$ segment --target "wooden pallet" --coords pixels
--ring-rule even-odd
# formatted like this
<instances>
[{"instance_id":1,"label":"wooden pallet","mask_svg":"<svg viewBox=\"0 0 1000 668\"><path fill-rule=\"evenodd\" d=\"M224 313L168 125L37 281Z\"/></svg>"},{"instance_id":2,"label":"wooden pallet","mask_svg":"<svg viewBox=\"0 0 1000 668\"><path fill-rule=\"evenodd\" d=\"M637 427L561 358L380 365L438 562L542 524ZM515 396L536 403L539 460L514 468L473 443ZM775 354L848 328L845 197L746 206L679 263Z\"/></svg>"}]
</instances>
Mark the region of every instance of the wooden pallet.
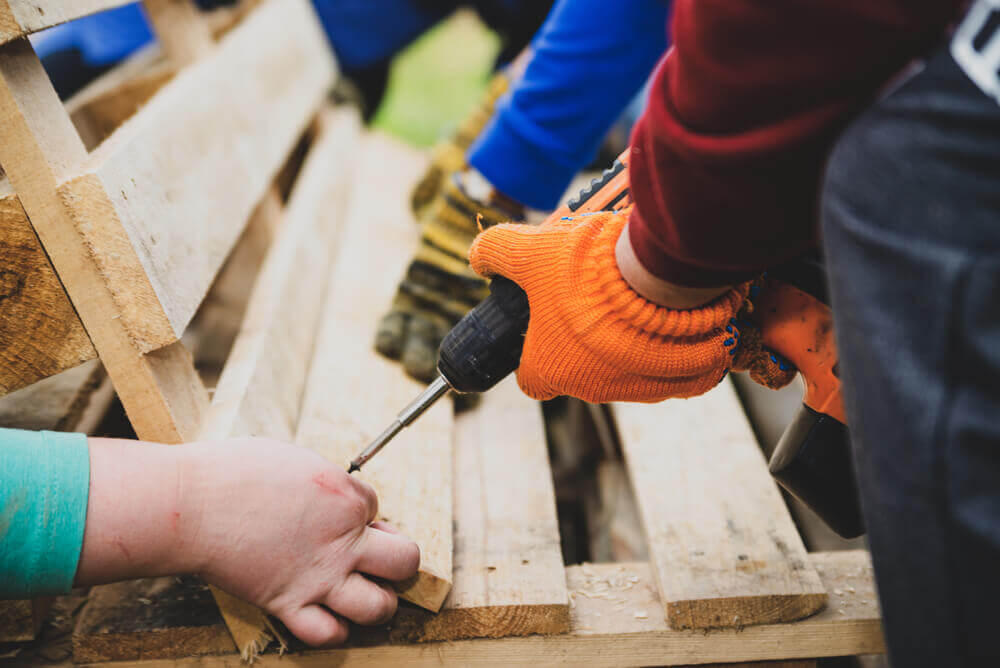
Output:
<instances>
[{"instance_id":1,"label":"wooden pallet","mask_svg":"<svg viewBox=\"0 0 1000 668\"><path fill-rule=\"evenodd\" d=\"M12 184L0 189L0 243L19 250L1 287L15 298L0 301L0 331L8 335L0 359L0 395L99 357L140 438L164 442L258 434L298 441L343 466L421 387L371 349L375 325L390 299L417 237L405 194L426 165L426 156L378 134L361 137L356 116L322 108L335 69L307 0L251 1L228 20L219 40L186 0L146 0L161 47L138 55L83 92L75 104L60 103L24 35L45 25L20 13L2 23L0 53L0 161ZM458 416L443 401L362 472L380 493L380 514L418 541L423 555L420 575L399 587L402 597L423 607L405 605L389 626L357 632L348 649L295 653L283 660L298 665L390 662L676 664L805 658L884 651L866 553L808 555L774 484L730 384L702 398L653 406L615 406L615 421L644 533L648 561L567 567L563 562L542 411L509 381L484 397L478 409ZM283 631L260 611L194 580L169 578L94 588L72 639L77 662L156 660L232 665L263 652ZM211 402L183 338L213 318L205 312L239 291L264 255L249 303ZM54 23L119 3L91 0L18 3L43 8Z\"/></svg>"},{"instance_id":2,"label":"wooden pallet","mask_svg":"<svg viewBox=\"0 0 1000 668\"><path fill-rule=\"evenodd\" d=\"M648 539L649 562L564 566L561 555L550 466L541 409L508 381L483 397L477 409L455 416L439 407L371 463L365 475L378 488L384 518L399 523L428 552L441 544L440 516L452 517L452 586L438 615L404 604L391 624L379 629L357 629L348 649L285 654L281 665L461 664L546 663L613 665L652 663L667 665L790 659L883 652L881 625L866 551L807 554L775 486L732 388L727 383L703 398L651 406L614 406L618 431ZM419 387L369 349L378 316L388 301L417 231L405 206L406 188L420 173L425 157L377 134L365 138L353 169L354 184L326 292L319 326L297 427L284 422L276 433L296 433L297 440L344 464ZM128 608L119 598L94 598L80 620L73 640L77 662L156 661L238 666L240 657L203 587L183 579L170 586L141 582ZM267 292L286 282L259 281L250 308ZM434 569L447 569L441 555L430 554ZM260 399L264 386L241 396ZM269 666L277 657L265 653L258 660ZM436 491L451 486L450 500Z\"/></svg>"}]
</instances>

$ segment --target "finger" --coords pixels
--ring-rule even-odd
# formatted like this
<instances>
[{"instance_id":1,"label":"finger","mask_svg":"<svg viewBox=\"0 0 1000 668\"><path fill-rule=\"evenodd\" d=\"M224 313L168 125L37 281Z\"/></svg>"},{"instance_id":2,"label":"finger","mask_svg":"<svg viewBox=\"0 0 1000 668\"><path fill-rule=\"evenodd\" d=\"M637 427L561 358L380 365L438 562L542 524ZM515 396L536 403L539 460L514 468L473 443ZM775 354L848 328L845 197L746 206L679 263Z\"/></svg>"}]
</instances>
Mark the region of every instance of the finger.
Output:
<instances>
[{"instance_id":1,"label":"finger","mask_svg":"<svg viewBox=\"0 0 1000 668\"><path fill-rule=\"evenodd\" d=\"M354 476L344 474L354 492L358 498L357 507L351 509L355 514L354 518L357 525L366 526L376 519L378 511L378 500L377 495L373 487L368 483ZM343 471L338 470L338 473L343 473Z\"/></svg>"},{"instance_id":2,"label":"finger","mask_svg":"<svg viewBox=\"0 0 1000 668\"><path fill-rule=\"evenodd\" d=\"M532 256L525 247L537 233L538 227L519 224L501 224L487 230L477 236L472 245L469 254L470 265L475 272L485 277L500 275L519 283L520 272L519 267L532 264L528 261Z\"/></svg>"},{"instance_id":3,"label":"finger","mask_svg":"<svg viewBox=\"0 0 1000 668\"><path fill-rule=\"evenodd\" d=\"M402 535L399 529L387 522L383 521L375 521L370 524L369 527L376 530L395 535Z\"/></svg>"},{"instance_id":4,"label":"finger","mask_svg":"<svg viewBox=\"0 0 1000 668\"><path fill-rule=\"evenodd\" d=\"M405 342L408 317L404 312L393 310L383 317L376 330L375 347L379 353L391 359L398 359L402 353L404 341Z\"/></svg>"},{"instance_id":5,"label":"finger","mask_svg":"<svg viewBox=\"0 0 1000 668\"><path fill-rule=\"evenodd\" d=\"M414 378L423 382L431 382L436 375L438 348L440 344L440 337L438 329L432 322L415 314L411 319L404 345L401 358L405 371Z\"/></svg>"},{"instance_id":6,"label":"finger","mask_svg":"<svg viewBox=\"0 0 1000 668\"><path fill-rule=\"evenodd\" d=\"M348 575L341 587L327 596L325 603L330 609L356 623L369 626L385 623L395 614L398 603L396 593L387 585L370 580L359 573L355 572Z\"/></svg>"},{"instance_id":7,"label":"finger","mask_svg":"<svg viewBox=\"0 0 1000 668\"><path fill-rule=\"evenodd\" d=\"M316 604L310 604L278 617L292 633L298 638L311 646L318 647L325 647L343 644L346 640L349 632L347 623L340 619L336 615Z\"/></svg>"},{"instance_id":8,"label":"finger","mask_svg":"<svg viewBox=\"0 0 1000 668\"><path fill-rule=\"evenodd\" d=\"M370 575L395 581L404 580L417 574L420 562L420 549L415 543L401 534L385 532L375 528L369 527L364 534L361 552L356 566L357 570Z\"/></svg>"}]
</instances>

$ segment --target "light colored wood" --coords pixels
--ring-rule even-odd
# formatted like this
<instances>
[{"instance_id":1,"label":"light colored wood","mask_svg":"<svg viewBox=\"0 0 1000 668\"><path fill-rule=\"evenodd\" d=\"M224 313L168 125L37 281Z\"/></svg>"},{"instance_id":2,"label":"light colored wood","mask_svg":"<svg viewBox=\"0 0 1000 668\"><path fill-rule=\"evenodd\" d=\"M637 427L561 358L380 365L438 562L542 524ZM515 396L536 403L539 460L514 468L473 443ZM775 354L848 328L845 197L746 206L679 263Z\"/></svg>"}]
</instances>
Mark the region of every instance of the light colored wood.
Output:
<instances>
[{"instance_id":1,"label":"light colored wood","mask_svg":"<svg viewBox=\"0 0 1000 668\"><path fill-rule=\"evenodd\" d=\"M540 405L522 394L512 377L482 397L479 406L458 416L455 423L454 484L454 585L440 612L406 635L418 641L563 633L569 630L569 609L553 488Z\"/></svg>"},{"instance_id":2,"label":"light colored wood","mask_svg":"<svg viewBox=\"0 0 1000 668\"><path fill-rule=\"evenodd\" d=\"M418 178L427 159L422 154L384 136L368 136L354 168L356 185L343 238L333 270L316 352L306 392L297 440L346 468L351 458L369 443L424 387L406 376L398 364L379 356L372 347L376 325L393 292L415 243L417 230L407 205L406 189ZM452 409L449 401L440 401L356 474L374 485L380 498L379 516L393 523L421 546L421 572L414 580L399 586L399 593L405 599L436 612L452 586Z\"/></svg>"},{"instance_id":3,"label":"light colored wood","mask_svg":"<svg viewBox=\"0 0 1000 668\"><path fill-rule=\"evenodd\" d=\"M19 199L5 178L0 177L0 397L96 357L96 353L45 253L26 215Z\"/></svg>"},{"instance_id":4,"label":"light colored wood","mask_svg":"<svg viewBox=\"0 0 1000 668\"><path fill-rule=\"evenodd\" d=\"M177 68L189 65L210 54L214 48L214 41L209 24L204 18L191 0L144 0L143 5L158 40L169 61Z\"/></svg>"},{"instance_id":5,"label":"light colored wood","mask_svg":"<svg viewBox=\"0 0 1000 668\"><path fill-rule=\"evenodd\" d=\"M886 652L875 594L873 576L867 551L809 554L809 562L818 571L830 595L830 607L816 615L798 622L761 625L742 629L680 630L670 629L659 612L662 608L651 567L645 563L585 565L566 568L566 578L572 598L570 634L560 635L468 640L420 644L387 644L261 657L257 666L287 668L316 668L333 665L346 668L400 665L429 668L444 665L474 666L551 665L614 667L625 665L675 666L875 654ZM169 659L144 663L143 668L187 667L210 668L241 668L241 658L235 654L184 659Z\"/></svg>"},{"instance_id":6,"label":"light colored wood","mask_svg":"<svg viewBox=\"0 0 1000 668\"><path fill-rule=\"evenodd\" d=\"M214 396L200 438L217 439L241 436L265 436L286 440L293 440L315 340L332 254L345 211L351 172L351 160L358 142L360 119L353 110L340 112L324 111L320 133L304 164L289 202L285 222L258 275L243 324ZM213 595L243 657L251 661L264 650L277 633L263 612L213 587Z\"/></svg>"},{"instance_id":7,"label":"light colored wood","mask_svg":"<svg viewBox=\"0 0 1000 668\"><path fill-rule=\"evenodd\" d=\"M84 364L44 379L28 387L0 398L0 427L33 430L73 431L91 433L107 409L113 397L113 390L100 361L92 360Z\"/></svg>"},{"instance_id":8,"label":"light colored wood","mask_svg":"<svg viewBox=\"0 0 1000 668\"><path fill-rule=\"evenodd\" d=\"M93 243L107 229L108 217L99 216L87 240L79 236L75 218L69 215L57 187L87 159L85 150L28 40L21 39L0 47L0 159L43 246L105 366L140 438L164 442L180 442L194 438L208 396L194 369L190 355L179 342L151 352L138 345L136 337L123 324L130 317L138 315L140 304L133 304L134 312L122 312L121 294L108 287L102 269L108 266L97 259ZM115 259L130 267L128 248L122 237L111 236L111 245L102 250L120 253ZM125 275L139 283L138 290L142 292L141 277L126 271ZM146 312L154 321L156 310L151 307Z\"/></svg>"},{"instance_id":9,"label":"light colored wood","mask_svg":"<svg viewBox=\"0 0 1000 668\"><path fill-rule=\"evenodd\" d=\"M619 404L614 406L617 424L669 623L675 628L741 627L755 624L792 621L813 614L824 607L827 597L768 469L731 384L728 380L702 397L653 405Z\"/></svg>"},{"instance_id":10,"label":"light colored wood","mask_svg":"<svg viewBox=\"0 0 1000 668\"><path fill-rule=\"evenodd\" d=\"M226 36L212 55L178 74L93 153L82 175L64 184L59 191L85 244L93 249L93 259L116 302L118 315L139 348L144 352L168 345L180 337L252 212L322 100L333 75L333 62L308 0L271 0L250 14L242 24Z\"/></svg>"},{"instance_id":11,"label":"light colored wood","mask_svg":"<svg viewBox=\"0 0 1000 668\"><path fill-rule=\"evenodd\" d=\"M158 45L153 44L142 49L96 79L72 96L66 103L67 110L88 151L95 148L157 92L162 86L174 76L176 68L165 59Z\"/></svg>"},{"instance_id":12,"label":"light colored wood","mask_svg":"<svg viewBox=\"0 0 1000 668\"><path fill-rule=\"evenodd\" d=\"M91 14L127 4L135 0L0 0L0 45L62 23Z\"/></svg>"}]
</instances>

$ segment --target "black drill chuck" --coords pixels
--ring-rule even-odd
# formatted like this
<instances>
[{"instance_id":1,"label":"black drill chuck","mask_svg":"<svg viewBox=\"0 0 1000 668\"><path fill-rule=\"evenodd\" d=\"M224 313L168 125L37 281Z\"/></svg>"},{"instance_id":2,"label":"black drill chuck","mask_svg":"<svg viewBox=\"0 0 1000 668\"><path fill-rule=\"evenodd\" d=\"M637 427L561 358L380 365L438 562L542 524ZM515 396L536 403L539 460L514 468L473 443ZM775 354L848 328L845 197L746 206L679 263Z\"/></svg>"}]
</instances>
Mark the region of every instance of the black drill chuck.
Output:
<instances>
[{"instance_id":1,"label":"black drill chuck","mask_svg":"<svg viewBox=\"0 0 1000 668\"><path fill-rule=\"evenodd\" d=\"M524 333L527 328L530 314L527 296L523 290L511 280L498 276L491 281L490 295L467 314L449 333L441 343L438 370L453 389L463 393L481 393L491 389L519 366L524 340Z\"/></svg>"}]
</instances>

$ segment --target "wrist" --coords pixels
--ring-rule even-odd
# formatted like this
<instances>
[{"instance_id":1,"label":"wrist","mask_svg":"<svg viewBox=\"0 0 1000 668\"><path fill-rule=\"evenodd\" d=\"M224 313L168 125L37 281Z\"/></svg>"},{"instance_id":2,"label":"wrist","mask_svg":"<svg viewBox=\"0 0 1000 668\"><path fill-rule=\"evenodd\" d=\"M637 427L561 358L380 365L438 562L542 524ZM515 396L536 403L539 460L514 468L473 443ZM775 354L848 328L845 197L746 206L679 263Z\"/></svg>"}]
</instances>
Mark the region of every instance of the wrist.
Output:
<instances>
[{"instance_id":1,"label":"wrist","mask_svg":"<svg viewBox=\"0 0 1000 668\"><path fill-rule=\"evenodd\" d=\"M91 473L85 532L76 582L80 586L144 577L196 572L200 564L194 551L193 532L188 525L194 519L185 507L183 463L186 446L171 446L115 439L89 438Z\"/></svg>"},{"instance_id":2,"label":"wrist","mask_svg":"<svg viewBox=\"0 0 1000 668\"><path fill-rule=\"evenodd\" d=\"M615 248L615 259L620 273L627 284L639 295L652 302L669 308L682 310L696 308L710 302L731 289L732 286L702 287L697 288L677 285L664 280L649 272L642 264L634 250L629 235L629 227L626 223L617 241Z\"/></svg>"}]
</instances>

